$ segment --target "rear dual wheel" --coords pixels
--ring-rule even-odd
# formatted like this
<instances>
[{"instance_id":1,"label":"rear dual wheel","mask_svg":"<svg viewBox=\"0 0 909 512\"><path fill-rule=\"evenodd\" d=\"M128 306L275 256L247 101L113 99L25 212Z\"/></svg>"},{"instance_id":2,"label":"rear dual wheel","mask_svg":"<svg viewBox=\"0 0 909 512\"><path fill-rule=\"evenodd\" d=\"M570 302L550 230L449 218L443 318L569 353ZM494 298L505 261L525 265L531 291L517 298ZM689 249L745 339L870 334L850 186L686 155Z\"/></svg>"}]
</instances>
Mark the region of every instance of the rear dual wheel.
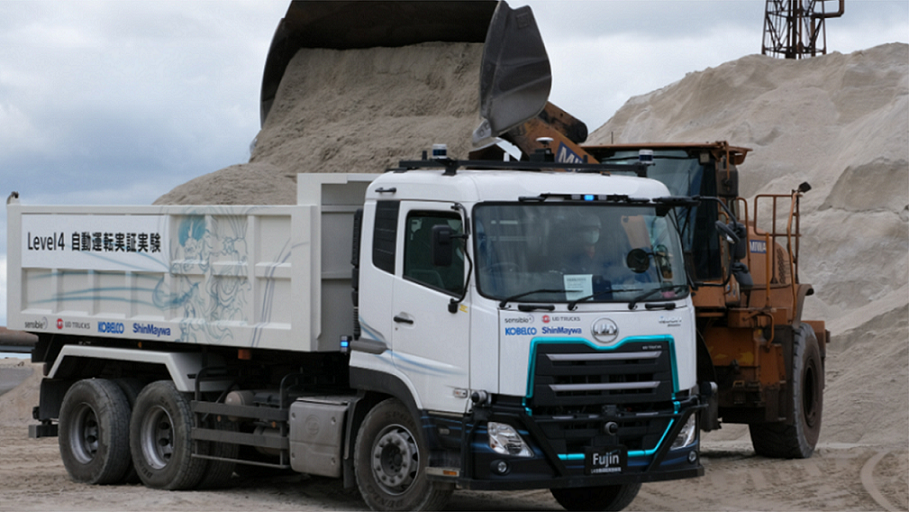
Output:
<instances>
[{"instance_id":1,"label":"rear dual wheel","mask_svg":"<svg viewBox=\"0 0 909 512\"><path fill-rule=\"evenodd\" d=\"M94 484L110 484L119 483L127 477L131 467L129 444L130 407L126 396L121 388L113 381L102 379L84 379L73 384L64 396L59 416L59 429L58 440L63 464L73 481Z\"/></svg>"},{"instance_id":2,"label":"rear dual wheel","mask_svg":"<svg viewBox=\"0 0 909 512\"><path fill-rule=\"evenodd\" d=\"M193 418L188 396L177 390L172 381L159 381L146 386L136 399L130 425L130 449L139 478L147 487L174 490L197 488L206 489L224 487L234 472L235 463L229 460L213 460L193 457L193 443L192 436ZM199 441L198 453L224 459L237 459L238 445L209 441ZM228 431L237 431L236 423L214 416L206 418L206 427Z\"/></svg>"},{"instance_id":3,"label":"rear dual wheel","mask_svg":"<svg viewBox=\"0 0 909 512\"><path fill-rule=\"evenodd\" d=\"M172 490L191 489L201 482L207 465L206 459L192 458L192 415L187 397L176 389L171 381L158 381L146 386L137 398L130 424L130 448L136 469L141 480L147 487Z\"/></svg>"}]
</instances>

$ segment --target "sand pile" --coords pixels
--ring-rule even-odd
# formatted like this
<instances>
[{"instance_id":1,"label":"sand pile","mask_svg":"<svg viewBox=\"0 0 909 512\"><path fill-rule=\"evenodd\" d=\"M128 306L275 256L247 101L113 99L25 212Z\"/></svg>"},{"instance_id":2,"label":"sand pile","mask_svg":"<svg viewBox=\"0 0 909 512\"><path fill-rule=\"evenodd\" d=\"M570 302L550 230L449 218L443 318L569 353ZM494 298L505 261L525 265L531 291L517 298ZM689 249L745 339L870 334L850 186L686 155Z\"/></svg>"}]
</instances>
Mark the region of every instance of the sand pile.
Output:
<instances>
[{"instance_id":1,"label":"sand pile","mask_svg":"<svg viewBox=\"0 0 909 512\"><path fill-rule=\"evenodd\" d=\"M34 422L32 418L32 408L38 405L41 378L43 377L43 364L32 364L28 359L4 358L0 360L0 381L5 382L10 379L20 382L17 386L8 392L0 394L0 426L24 426ZM24 373L28 372L28 376L22 379Z\"/></svg>"},{"instance_id":2,"label":"sand pile","mask_svg":"<svg viewBox=\"0 0 909 512\"><path fill-rule=\"evenodd\" d=\"M466 158L469 151L472 131L479 124L478 103L478 81L483 44L467 43L425 43L402 48L375 48L356 50L301 49L289 64L266 122L258 136L250 162L217 171L179 186L157 200L154 204L296 204L296 174L303 172L381 172L404 159L417 159L435 143L447 143L452 156Z\"/></svg>"},{"instance_id":3,"label":"sand pile","mask_svg":"<svg viewBox=\"0 0 909 512\"><path fill-rule=\"evenodd\" d=\"M823 442L905 442L909 435L909 244L909 46L897 42L846 55L836 53L803 61L782 60L753 55L693 74L659 90L629 100L613 118L589 137L593 143L652 141L701 142L724 140L753 149L739 171L743 197L765 192L785 193L807 180L813 188L802 201L800 280L814 284L817 294L811 298L805 317L825 319L833 335L828 366Z\"/></svg>"},{"instance_id":4,"label":"sand pile","mask_svg":"<svg viewBox=\"0 0 909 512\"><path fill-rule=\"evenodd\" d=\"M802 202L801 280L816 286L804 317L824 319L834 336L828 354L823 442L904 443L909 436L909 177L909 46L889 44L847 55L833 54L796 62L752 55L686 77L659 90L632 99L589 138L590 143L653 141L704 142L723 140L753 149L740 171L743 197L762 192L787 192L805 180L813 186ZM452 155L466 157L471 132L477 124L477 81L482 45L429 43L401 49L336 50L301 50L291 62L250 161L195 179L157 200L157 204L294 204L297 172L379 172L403 158L413 158L436 142L448 142Z\"/></svg>"}]
</instances>

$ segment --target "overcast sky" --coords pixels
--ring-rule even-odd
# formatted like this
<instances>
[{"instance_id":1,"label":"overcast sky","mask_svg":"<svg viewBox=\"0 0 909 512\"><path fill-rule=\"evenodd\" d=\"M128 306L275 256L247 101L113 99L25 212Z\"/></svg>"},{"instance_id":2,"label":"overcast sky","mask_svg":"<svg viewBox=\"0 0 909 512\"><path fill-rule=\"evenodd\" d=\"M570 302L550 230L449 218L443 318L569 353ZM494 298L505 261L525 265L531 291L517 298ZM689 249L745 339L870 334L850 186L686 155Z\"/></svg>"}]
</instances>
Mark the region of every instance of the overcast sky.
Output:
<instances>
[{"instance_id":1,"label":"overcast sky","mask_svg":"<svg viewBox=\"0 0 909 512\"><path fill-rule=\"evenodd\" d=\"M274 29L290 3L286 1L18 1L0 1L0 195L16 190L25 204L148 204L174 187L200 175L249 160L249 144L259 129L258 99L263 66ZM765 2L760 0L663 1L513 0L511 6L531 5L549 52L554 76L551 101L586 122L591 131L606 122L630 97L647 93L681 79L687 74L761 51ZM849 53L886 43L909 41L909 0L847 0L845 17L827 20L827 52ZM6 271L0 275L0 325L6 325ZM6 235L0 237L0 267L6 267ZM6 210L0 211L0 221L6 233ZM837 2L827 1L827 11L834 10Z\"/></svg>"}]
</instances>

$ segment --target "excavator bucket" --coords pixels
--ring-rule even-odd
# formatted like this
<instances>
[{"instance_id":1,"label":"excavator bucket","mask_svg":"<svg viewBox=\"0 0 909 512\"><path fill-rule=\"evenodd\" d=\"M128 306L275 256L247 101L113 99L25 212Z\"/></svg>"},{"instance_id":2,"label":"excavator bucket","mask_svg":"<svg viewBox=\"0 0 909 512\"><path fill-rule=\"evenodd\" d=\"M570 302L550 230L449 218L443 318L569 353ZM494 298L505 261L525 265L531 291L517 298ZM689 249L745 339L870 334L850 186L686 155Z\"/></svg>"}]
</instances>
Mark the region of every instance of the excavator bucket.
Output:
<instances>
[{"instance_id":1,"label":"excavator bucket","mask_svg":"<svg viewBox=\"0 0 909 512\"><path fill-rule=\"evenodd\" d=\"M377 47L398 47L433 41L483 43L498 2L488 0L472 1L325 1L293 0L276 30L266 60L261 91L260 121L264 125L287 65L300 48L351 49Z\"/></svg>"},{"instance_id":2,"label":"excavator bucket","mask_svg":"<svg viewBox=\"0 0 909 512\"><path fill-rule=\"evenodd\" d=\"M538 115L547 104L552 80L550 64L543 41L531 9L527 6L512 10L505 1L500 1L495 11L486 36L480 76L480 114L483 120L472 136L474 144L480 145L522 124Z\"/></svg>"}]
</instances>

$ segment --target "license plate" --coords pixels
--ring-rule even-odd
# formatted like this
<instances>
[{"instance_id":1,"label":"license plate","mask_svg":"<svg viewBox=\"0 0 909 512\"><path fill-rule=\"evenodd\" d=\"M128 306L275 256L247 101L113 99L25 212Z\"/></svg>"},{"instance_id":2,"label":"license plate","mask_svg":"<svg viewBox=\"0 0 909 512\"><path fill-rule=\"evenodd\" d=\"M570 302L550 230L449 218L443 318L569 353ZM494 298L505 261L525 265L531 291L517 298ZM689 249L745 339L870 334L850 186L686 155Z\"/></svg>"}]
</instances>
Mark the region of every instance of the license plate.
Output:
<instances>
[{"instance_id":1,"label":"license plate","mask_svg":"<svg viewBox=\"0 0 909 512\"><path fill-rule=\"evenodd\" d=\"M624 472L627 467L627 448L620 446L613 446L611 447L590 447L585 450L585 474L589 475L608 474L619 474Z\"/></svg>"}]
</instances>

